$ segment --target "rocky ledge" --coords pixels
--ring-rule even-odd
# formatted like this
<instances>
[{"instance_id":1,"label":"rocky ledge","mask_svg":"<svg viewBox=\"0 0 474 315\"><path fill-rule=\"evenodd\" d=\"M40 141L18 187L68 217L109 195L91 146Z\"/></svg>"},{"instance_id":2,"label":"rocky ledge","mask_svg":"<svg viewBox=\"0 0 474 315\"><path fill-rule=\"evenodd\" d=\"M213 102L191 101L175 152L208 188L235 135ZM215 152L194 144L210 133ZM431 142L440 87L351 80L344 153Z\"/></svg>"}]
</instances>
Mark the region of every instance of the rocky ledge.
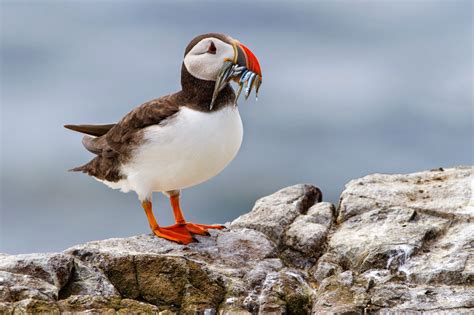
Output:
<instances>
[{"instance_id":1,"label":"rocky ledge","mask_svg":"<svg viewBox=\"0 0 474 315\"><path fill-rule=\"evenodd\" d=\"M348 314L410 312L474 313L474 207L471 190L473 172L470 166L400 175L374 174L349 182L342 194L338 207L323 201L319 189L311 185L298 185L286 188L257 201L252 211L229 223L227 231L213 231L211 237L198 237L199 243L182 246L148 235L91 242L73 247L61 253L14 255L0 254L0 313L71 313L86 311L95 313L228 314L309 314L331 313Z\"/></svg>"}]
</instances>

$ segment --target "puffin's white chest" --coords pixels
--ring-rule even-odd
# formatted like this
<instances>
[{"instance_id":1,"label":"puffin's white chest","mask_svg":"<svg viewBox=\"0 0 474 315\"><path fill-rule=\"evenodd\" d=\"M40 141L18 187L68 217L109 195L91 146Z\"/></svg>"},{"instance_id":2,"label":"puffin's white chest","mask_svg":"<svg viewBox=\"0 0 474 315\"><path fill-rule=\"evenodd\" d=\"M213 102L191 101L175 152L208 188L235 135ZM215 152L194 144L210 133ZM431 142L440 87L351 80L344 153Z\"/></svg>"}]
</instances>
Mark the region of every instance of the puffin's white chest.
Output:
<instances>
[{"instance_id":1,"label":"puffin's white chest","mask_svg":"<svg viewBox=\"0 0 474 315\"><path fill-rule=\"evenodd\" d=\"M179 189L198 184L213 177L223 170L236 155L241 145L243 134L242 122L237 107L231 106L226 106L220 110L210 113L206 113L182 107L177 115L166 121L160 126L151 126L144 129L144 143L135 151L132 161L123 166L122 172L126 175L129 188L140 194L148 194L147 190L156 191L167 191Z\"/></svg>"}]
</instances>

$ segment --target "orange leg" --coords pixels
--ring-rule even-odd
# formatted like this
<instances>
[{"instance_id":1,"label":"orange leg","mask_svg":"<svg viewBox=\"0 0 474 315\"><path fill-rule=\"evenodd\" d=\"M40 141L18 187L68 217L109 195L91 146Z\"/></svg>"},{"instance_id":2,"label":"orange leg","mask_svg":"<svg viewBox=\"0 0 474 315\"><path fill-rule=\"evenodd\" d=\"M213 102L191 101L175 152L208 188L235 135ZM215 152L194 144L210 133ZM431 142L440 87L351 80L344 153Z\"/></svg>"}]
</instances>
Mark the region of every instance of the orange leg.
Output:
<instances>
[{"instance_id":1,"label":"orange leg","mask_svg":"<svg viewBox=\"0 0 474 315\"><path fill-rule=\"evenodd\" d=\"M164 227L160 227L156 221L152 209L152 203L149 201L143 201L142 206L147 216L150 227L155 235L159 237L164 238L168 240L183 244L188 244L194 241L193 237L191 235L187 230L183 230L177 231L172 228Z\"/></svg>"},{"instance_id":2,"label":"orange leg","mask_svg":"<svg viewBox=\"0 0 474 315\"><path fill-rule=\"evenodd\" d=\"M190 233L202 235L210 235L207 229L222 229L226 227L222 225L210 225L198 224L190 222L186 222L184 217L180 208L179 199L179 194L175 194L170 196L170 201L173 211L175 218L176 224L168 227L167 228L173 231L180 233Z\"/></svg>"}]
</instances>

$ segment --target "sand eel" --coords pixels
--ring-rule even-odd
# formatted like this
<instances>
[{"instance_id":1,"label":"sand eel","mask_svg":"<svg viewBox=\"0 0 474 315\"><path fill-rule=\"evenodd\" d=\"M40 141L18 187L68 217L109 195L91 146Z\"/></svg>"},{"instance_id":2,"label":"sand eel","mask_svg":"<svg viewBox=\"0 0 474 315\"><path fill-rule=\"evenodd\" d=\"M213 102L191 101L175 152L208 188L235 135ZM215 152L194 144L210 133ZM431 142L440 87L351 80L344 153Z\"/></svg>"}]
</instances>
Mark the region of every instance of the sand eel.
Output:
<instances>
[{"instance_id":1,"label":"sand eel","mask_svg":"<svg viewBox=\"0 0 474 315\"><path fill-rule=\"evenodd\" d=\"M236 105L238 97L242 92L248 97L254 87L257 92L263 79L257 57L246 46L226 35L213 33L198 36L191 41L186 48L181 70L181 91L152 100L134 109L115 124L101 125L65 125L66 128L86 134L82 141L85 148L96 155L89 163L71 170L85 173L112 188L120 189L124 192L135 191L146 213L151 229L156 236L187 245L194 240L193 234L208 235L208 229L222 229L223 225L208 225L192 223L185 220L179 205L180 190L206 181L220 173L235 157L241 145L243 134L242 122ZM175 224L167 227L159 226L152 212L152 192L161 192L168 196L175 216ZM230 85L230 81L236 81L239 87L237 96Z\"/></svg>"}]
</instances>

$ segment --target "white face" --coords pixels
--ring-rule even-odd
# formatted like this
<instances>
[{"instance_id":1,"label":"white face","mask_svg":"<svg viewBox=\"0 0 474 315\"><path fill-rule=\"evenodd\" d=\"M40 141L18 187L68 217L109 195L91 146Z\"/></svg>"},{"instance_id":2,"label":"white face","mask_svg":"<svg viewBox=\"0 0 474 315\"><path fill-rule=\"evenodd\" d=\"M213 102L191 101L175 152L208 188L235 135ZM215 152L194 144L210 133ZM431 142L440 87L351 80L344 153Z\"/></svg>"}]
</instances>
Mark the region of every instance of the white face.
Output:
<instances>
[{"instance_id":1,"label":"white face","mask_svg":"<svg viewBox=\"0 0 474 315\"><path fill-rule=\"evenodd\" d=\"M209 37L202 40L193 47L184 58L184 65L190 74L199 79L211 81L215 81L220 70L226 60L234 60L234 50L233 46L218 39L213 37Z\"/></svg>"}]
</instances>

